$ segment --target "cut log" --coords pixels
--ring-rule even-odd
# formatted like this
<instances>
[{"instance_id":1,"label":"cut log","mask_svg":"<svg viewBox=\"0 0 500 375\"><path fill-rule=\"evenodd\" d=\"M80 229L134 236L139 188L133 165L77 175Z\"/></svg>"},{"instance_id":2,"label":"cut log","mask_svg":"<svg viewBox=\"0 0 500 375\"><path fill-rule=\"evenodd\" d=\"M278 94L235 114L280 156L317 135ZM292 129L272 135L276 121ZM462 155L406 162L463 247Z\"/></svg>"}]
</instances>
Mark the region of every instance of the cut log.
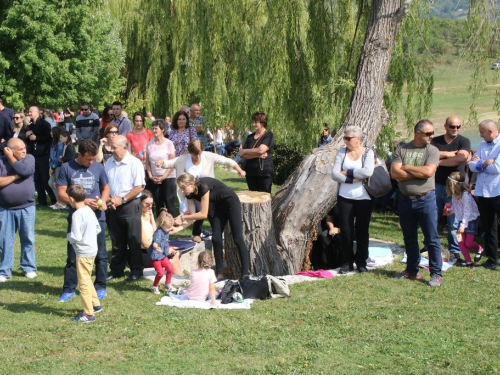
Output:
<instances>
[{"instance_id":1,"label":"cut log","mask_svg":"<svg viewBox=\"0 0 500 375\"><path fill-rule=\"evenodd\" d=\"M243 237L249 251L249 261L251 274L256 275L263 275L267 274L276 275L284 275L288 273L286 265L277 249L275 234L272 218L271 197L270 193L250 191L242 191L237 194L240 200L242 208L242 217ZM240 277L241 273L241 264L238 250L233 240L230 226L226 225L224 236L224 240L225 254L227 266L224 271L224 275L229 278L236 279Z\"/></svg>"}]
</instances>

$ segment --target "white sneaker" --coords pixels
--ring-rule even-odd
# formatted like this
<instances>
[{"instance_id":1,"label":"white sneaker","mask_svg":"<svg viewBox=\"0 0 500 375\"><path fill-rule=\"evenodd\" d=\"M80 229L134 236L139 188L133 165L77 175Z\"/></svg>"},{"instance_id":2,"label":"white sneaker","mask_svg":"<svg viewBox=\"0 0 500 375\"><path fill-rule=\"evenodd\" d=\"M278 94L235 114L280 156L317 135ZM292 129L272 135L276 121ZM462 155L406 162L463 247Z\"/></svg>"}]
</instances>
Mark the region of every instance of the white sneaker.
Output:
<instances>
[{"instance_id":1,"label":"white sneaker","mask_svg":"<svg viewBox=\"0 0 500 375\"><path fill-rule=\"evenodd\" d=\"M29 279L33 279L37 277L37 276L36 272L27 272L25 275L25 277Z\"/></svg>"},{"instance_id":2,"label":"white sneaker","mask_svg":"<svg viewBox=\"0 0 500 375\"><path fill-rule=\"evenodd\" d=\"M152 293L156 294L160 294L159 288L158 287L154 287L154 285L151 289Z\"/></svg>"},{"instance_id":3,"label":"white sneaker","mask_svg":"<svg viewBox=\"0 0 500 375\"><path fill-rule=\"evenodd\" d=\"M6 282L8 279L6 277L2 276L0 276L0 283Z\"/></svg>"}]
</instances>

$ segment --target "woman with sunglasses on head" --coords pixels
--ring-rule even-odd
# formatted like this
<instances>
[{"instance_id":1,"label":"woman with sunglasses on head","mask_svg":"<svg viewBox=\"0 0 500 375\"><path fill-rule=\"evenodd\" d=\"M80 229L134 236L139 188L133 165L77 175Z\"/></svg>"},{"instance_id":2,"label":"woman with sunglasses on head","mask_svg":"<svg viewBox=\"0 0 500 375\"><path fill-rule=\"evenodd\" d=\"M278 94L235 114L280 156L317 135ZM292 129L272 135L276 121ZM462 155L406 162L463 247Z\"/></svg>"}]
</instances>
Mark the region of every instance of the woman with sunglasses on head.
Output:
<instances>
[{"instance_id":1,"label":"woman with sunglasses on head","mask_svg":"<svg viewBox=\"0 0 500 375\"><path fill-rule=\"evenodd\" d=\"M112 156L111 145L110 147L111 141L118 133L118 128L116 124L110 123L106 128L104 132L104 137L100 139L99 147L98 148L98 152L96 156L96 162L106 164L107 160Z\"/></svg>"},{"instance_id":2,"label":"woman with sunglasses on head","mask_svg":"<svg viewBox=\"0 0 500 375\"><path fill-rule=\"evenodd\" d=\"M26 132L28 129L28 122L26 116L21 112L16 112L14 115L13 119L14 123L13 128L13 136L14 138L18 138L22 139L26 144Z\"/></svg>"},{"instance_id":3,"label":"woman with sunglasses on head","mask_svg":"<svg viewBox=\"0 0 500 375\"><path fill-rule=\"evenodd\" d=\"M244 146L239 151L239 156L245 160L243 169L246 171L246 179L249 190L271 193L272 180L274 173L273 163L272 159L274 146L274 138L273 133L267 130L267 115L263 112L257 112L252 115L252 121L255 132L247 136Z\"/></svg>"},{"instance_id":4,"label":"woman with sunglasses on head","mask_svg":"<svg viewBox=\"0 0 500 375\"><path fill-rule=\"evenodd\" d=\"M344 140L346 147L338 150L332 172L332 179L339 183L337 202L339 206L340 216L341 256L343 260L339 273L345 274L354 269L352 264L356 263L358 272L363 273L367 272L368 247L369 243L369 225L373 208L373 201L363 185L363 181L373 174L374 166L374 152L362 146L361 141L362 131L359 126L348 126L344 132ZM356 254L354 254L353 245L354 238L357 243Z\"/></svg>"}]
</instances>

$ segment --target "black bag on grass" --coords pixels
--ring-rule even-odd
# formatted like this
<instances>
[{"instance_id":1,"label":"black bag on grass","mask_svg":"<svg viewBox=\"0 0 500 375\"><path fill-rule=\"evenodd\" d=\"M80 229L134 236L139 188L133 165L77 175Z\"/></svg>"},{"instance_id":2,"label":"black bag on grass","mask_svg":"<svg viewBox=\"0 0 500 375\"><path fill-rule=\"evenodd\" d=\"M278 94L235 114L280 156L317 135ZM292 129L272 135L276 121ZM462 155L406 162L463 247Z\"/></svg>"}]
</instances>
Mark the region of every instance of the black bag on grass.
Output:
<instances>
[{"instance_id":1,"label":"black bag on grass","mask_svg":"<svg viewBox=\"0 0 500 375\"><path fill-rule=\"evenodd\" d=\"M242 295L242 290L238 281L234 281L228 280L222 289L221 294L221 304L228 304L233 302L234 301L233 296L235 293L241 293Z\"/></svg>"},{"instance_id":2,"label":"black bag on grass","mask_svg":"<svg viewBox=\"0 0 500 375\"><path fill-rule=\"evenodd\" d=\"M266 299L270 298L269 285L267 276L245 276L238 281L240 285L242 290L242 294L244 299Z\"/></svg>"}]
</instances>

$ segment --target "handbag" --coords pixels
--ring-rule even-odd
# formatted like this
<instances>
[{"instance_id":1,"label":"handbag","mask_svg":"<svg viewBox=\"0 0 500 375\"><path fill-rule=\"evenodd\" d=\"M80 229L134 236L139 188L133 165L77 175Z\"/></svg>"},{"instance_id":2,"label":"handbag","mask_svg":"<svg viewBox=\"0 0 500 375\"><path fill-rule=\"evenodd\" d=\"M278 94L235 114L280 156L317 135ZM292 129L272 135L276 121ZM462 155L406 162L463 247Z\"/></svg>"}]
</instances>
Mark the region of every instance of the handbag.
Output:
<instances>
[{"instance_id":1,"label":"handbag","mask_svg":"<svg viewBox=\"0 0 500 375\"><path fill-rule=\"evenodd\" d=\"M270 297L269 288L269 284L267 276L247 276L249 275L242 277L239 281L244 299L267 299Z\"/></svg>"},{"instance_id":2,"label":"handbag","mask_svg":"<svg viewBox=\"0 0 500 375\"><path fill-rule=\"evenodd\" d=\"M373 198L377 198L383 196L389 192L392 188L391 180L389 172L384 161L374 152L374 159L375 163L373 173L370 177L364 180L363 184L365 188L369 195ZM368 150L368 148L365 148L365 152L363 154L363 166Z\"/></svg>"},{"instance_id":3,"label":"handbag","mask_svg":"<svg viewBox=\"0 0 500 375\"><path fill-rule=\"evenodd\" d=\"M268 279L268 283L269 293L272 299L273 298L290 297L290 290L287 281L282 277L276 277L271 275L267 275L266 278Z\"/></svg>"},{"instance_id":4,"label":"handbag","mask_svg":"<svg viewBox=\"0 0 500 375\"><path fill-rule=\"evenodd\" d=\"M233 297L235 293L241 293L241 287L238 281L234 281L228 280L224 285L224 286L221 291L221 304L228 304L233 302L234 298Z\"/></svg>"}]
</instances>

